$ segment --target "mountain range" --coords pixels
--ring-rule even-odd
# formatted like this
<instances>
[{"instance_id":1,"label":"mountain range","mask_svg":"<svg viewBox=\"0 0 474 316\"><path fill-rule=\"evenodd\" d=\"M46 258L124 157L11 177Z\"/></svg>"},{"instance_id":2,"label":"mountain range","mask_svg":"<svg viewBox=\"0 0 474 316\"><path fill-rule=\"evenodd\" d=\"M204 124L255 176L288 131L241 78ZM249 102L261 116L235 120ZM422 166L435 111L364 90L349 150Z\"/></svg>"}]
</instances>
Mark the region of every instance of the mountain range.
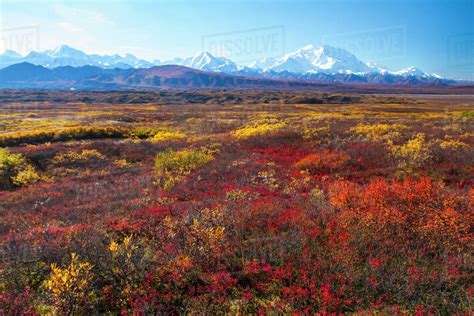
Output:
<instances>
[{"instance_id":1,"label":"mountain range","mask_svg":"<svg viewBox=\"0 0 474 316\"><path fill-rule=\"evenodd\" d=\"M140 59L131 54L127 54L123 57L117 54L113 55L108 55L88 54L84 52L66 45L62 45L52 50L48 50L41 52L32 51L28 55L23 56L11 50L6 50L0 57L0 69L16 63L26 62L50 68L54 68L64 66L70 66L77 67L89 65L90 66L95 66L107 69L118 68L148 68L154 66L153 63Z\"/></svg>"},{"instance_id":2,"label":"mountain range","mask_svg":"<svg viewBox=\"0 0 474 316\"><path fill-rule=\"evenodd\" d=\"M80 50L64 45L60 46L55 49L38 52L33 51L24 57L10 49L0 55L0 69L16 63L26 62L50 68L65 66L95 66L107 69L119 68L123 69L136 68L148 68L159 65L179 65L200 70L231 74L239 72L249 74L274 77L281 72L285 78L288 73L308 76L314 74L335 74L339 73L350 74L365 74L370 73L387 74L406 76L431 77L440 78L436 75L430 75L415 67L411 67L397 71L392 71L373 63L367 63L360 60L354 55L343 49L327 45L317 46L312 44L277 58L267 58L252 62L248 66L240 65L228 58L215 56L208 52L204 51L187 58L177 58L165 61L155 60L151 62L138 58L131 54L122 55L108 55L88 54Z\"/></svg>"},{"instance_id":3,"label":"mountain range","mask_svg":"<svg viewBox=\"0 0 474 316\"><path fill-rule=\"evenodd\" d=\"M79 67L65 66L50 69L39 65L35 65L25 62L0 69L0 88L66 89L73 90L79 89L84 90L107 90L172 88L181 89L287 89L294 88L298 89L323 87L330 84L305 81L298 81L264 78L246 77L198 70L183 66L175 65L154 66L149 68L134 68L124 69L118 68L106 69L95 66L83 66Z\"/></svg>"},{"instance_id":4,"label":"mountain range","mask_svg":"<svg viewBox=\"0 0 474 316\"><path fill-rule=\"evenodd\" d=\"M151 62L136 57L130 54L124 56L89 54L65 45L55 49L39 52L31 52L24 57L13 51L5 51L0 57L0 87L28 87L69 89L144 88L180 87L193 88L235 88L251 86L272 86L276 88L289 85L303 87L328 83L332 84L347 83L358 85L442 86L453 85L455 81L428 74L415 67L411 67L397 71L392 71L376 64L363 62L354 55L343 49L325 45L321 46L309 45L278 58L268 58L254 62L246 66L237 63L225 57L217 57L208 52L202 52L184 59L178 58L168 61L155 60Z\"/></svg>"},{"instance_id":5,"label":"mountain range","mask_svg":"<svg viewBox=\"0 0 474 316\"><path fill-rule=\"evenodd\" d=\"M322 80L286 78L275 78L248 76L204 71L178 65L153 66L149 68L107 69L95 66L84 66L78 67L66 66L50 68L23 62L0 69L0 88L56 89L81 90L114 90L143 89L215 89L286 90L313 90L341 92L365 91L373 93L385 91L419 91L426 92L430 90L451 93L462 86L449 82L444 79L435 79L431 80L413 77L408 77L386 74L369 74L364 76L351 74L318 74L324 76ZM471 86L466 90L472 92Z\"/></svg>"}]
</instances>

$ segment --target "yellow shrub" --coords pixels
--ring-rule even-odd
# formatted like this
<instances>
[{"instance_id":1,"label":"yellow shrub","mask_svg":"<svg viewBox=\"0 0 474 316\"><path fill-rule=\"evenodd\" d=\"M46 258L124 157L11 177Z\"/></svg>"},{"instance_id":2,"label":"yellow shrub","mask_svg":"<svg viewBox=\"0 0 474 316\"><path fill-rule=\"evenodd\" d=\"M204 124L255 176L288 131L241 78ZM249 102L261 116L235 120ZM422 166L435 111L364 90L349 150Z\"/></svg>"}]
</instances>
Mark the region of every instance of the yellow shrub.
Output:
<instances>
[{"instance_id":1,"label":"yellow shrub","mask_svg":"<svg viewBox=\"0 0 474 316\"><path fill-rule=\"evenodd\" d=\"M159 129L150 127L138 127L129 132L131 133L129 135L129 136L143 139L152 137L157 133L159 132Z\"/></svg>"},{"instance_id":2,"label":"yellow shrub","mask_svg":"<svg viewBox=\"0 0 474 316\"><path fill-rule=\"evenodd\" d=\"M22 186L30 184L36 182L40 180L40 177L32 165L27 165L24 169L19 171L12 179L13 184L14 184L18 186Z\"/></svg>"},{"instance_id":3,"label":"yellow shrub","mask_svg":"<svg viewBox=\"0 0 474 316\"><path fill-rule=\"evenodd\" d=\"M68 141L72 140L85 139L116 138L128 137L129 131L125 128L113 126L79 126L75 127L54 129L39 129L31 131L0 135L0 146L12 146L25 143L32 144L37 144L49 142Z\"/></svg>"},{"instance_id":4,"label":"yellow shrub","mask_svg":"<svg viewBox=\"0 0 474 316\"><path fill-rule=\"evenodd\" d=\"M54 264L51 265L51 273L49 278L45 281L44 286L50 293L55 306L59 308L62 313L67 314L73 313L75 310L82 309L88 305L93 297L93 294L90 283L92 276L92 265L87 262L80 262L76 253L71 253L71 261L68 267L64 268L60 268Z\"/></svg>"},{"instance_id":5,"label":"yellow shrub","mask_svg":"<svg viewBox=\"0 0 474 316\"><path fill-rule=\"evenodd\" d=\"M64 154L59 154L57 155L52 159L56 162L79 162L88 161L94 158L99 159L103 159L106 157L98 151L94 149L91 150L83 150L79 153L73 152L72 151Z\"/></svg>"},{"instance_id":6,"label":"yellow shrub","mask_svg":"<svg viewBox=\"0 0 474 316\"><path fill-rule=\"evenodd\" d=\"M258 120L250 123L243 127L239 129L234 131L233 134L236 138L241 139L246 139L254 137L259 137L271 134L284 128L287 126L285 123L280 121L276 119L267 118L267 119Z\"/></svg>"},{"instance_id":7,"label":"yellow shrub","mask_svg":"<svg viewBox=\"0 0 474 316\"><path fill-rule=\"evenodd\" d=\"M422 133L418 133L415 137L409 140L403 145L393 145L390 141L389 145L392 155L396 158L400 160L401 167L414 168L423 166L431 157L431 151L429 147L429 143L425 142L425 135Z\"/></svg>"},{"instance_id":8,"label":"yellow shrub","mask_svg":"<svg viewBox=\"0 0 474 316\"><path fill-rule=\"evenodd\" d=\"M305 140L313 140L318 141L323 137L327 137L329 133L329 126L324 126L326 127L310 128L305 130L304 132L304 136L303 136Z\"/></svg>"},{"instance_id":9,"label":"yellow shrub","mask_svg":"<svg viewBox=\"0 0 474 316\"><path fill-rule=\"evenodd\" d=\"M372 141L390 140L401 136L401 132L406 130L409 128L403 125L395 124L359 124L356 126L351 128L350 131L354 132L360 136L368 139Z\"/></svg>"},{"instance_id":10,"label":"yellow shrub","mask_svg":"<svg viewBox=\"0 0 474 316\"><path fill-rule=\"evenodd\" d=\"M119 160L115 160L114 163L117 166L121 168L124 168L133 166L134 164L129 162L125 159L117 159Z\"/></svg>"},{"instance_id":11,"label":"yellow shrub","mask_svg":"<svg viewBox=\"0 0 474 316\"><path fill-rule=\"evenodd\" d=\"M457 140L451 140L447 141L443 141L440 143L440 147L443 149L448 149L458 151L466 150L470 148L469 145L461 141Z\"/></svg>"},{"instance_id":12,"label":"yellow shrub","mask_svg":"<svg viewBox=\"0 0 474 316\"><path fill-rule=\"evenodd\" d=\"M0 189L7 188L5 189L10 189L14 186L20 186L30 184L40 180L40 177L33 166L27 163L26 158L21 154L17 154L11 153L8 149L0 148Z\"/></svg>"},{"instance_id":13,"label":"yellow shrub","mask_svg":"<svg viewBox=\"0 0 474 316\"><path fill-rule=\"evenodd\" d=\"M155 171L160 179L159 184L163 185L164 189L170 188L176 184L182 177L188 175L192 171L203 166L212 160L213 160L213 153L210 151L205 149L197 150L185 149L187 150L176 151L170 150L158 153L155 160Z\"/></svg>"},{"instance_id":14,"label":"yellow shrub","mask_svg":"<svg viewBox=\"0 0 474 316\"><path fill-rule=\"evenodd\" d=\"M134 242L132 236L127 236L127 238L126 236L121 244L120 244L112 240L108 248L112 253L113 256L123 256L127 258L131 258L133 253L138 247Z\"/></svg>"},{"instance_id":15,"label":"yellow shrub","mask_svg":"<svg viewBox=\"0 0 474 316\"><path fill-rule=\"evenodd\" d=\"M158 132L153 136L152 140L158 142L171 141L178 140L182 140L186 138L187 136L183 133L175 131L177 132L170 131L164 130Z\"/></svg>"},{"instance_id":16,"label":"yellow shrub","mask_svg":"<svg viewBox=\"0 0 474 316\"><path fill-rule=\"evenodd\" d=\"M199 212L199 218L194 218L192 222L190 238L188 240L188 246L197 250L199 254L203 255L207 254L211 251L215 251L221 248L224 242L224 236L225 228L223 225L223 218L224 214L222 209L216 208L218 209L204 209Z\"/></svg>"}]
</instances>

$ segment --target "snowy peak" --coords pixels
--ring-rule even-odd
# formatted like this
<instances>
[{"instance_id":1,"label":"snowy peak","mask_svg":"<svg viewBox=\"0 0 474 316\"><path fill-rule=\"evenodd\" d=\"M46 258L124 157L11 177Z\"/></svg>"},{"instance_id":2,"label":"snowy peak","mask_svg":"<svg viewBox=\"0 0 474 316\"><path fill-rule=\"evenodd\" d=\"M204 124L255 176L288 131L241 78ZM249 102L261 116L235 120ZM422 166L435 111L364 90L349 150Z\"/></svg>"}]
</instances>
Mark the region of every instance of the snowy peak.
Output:
<instances>
[{"instance_id":1,"label":"snowy peak","mask_svg":"<svg viewBox=\"0 0 474 316\"><path fill-rule=\"evenodd\" d=\"M192 68L206 71L217 72L223 72L225 73L238 71L241 67L239 66L231 60L223 57L215 57L210 53L206 51L202 51L191 57L187 58L183 61L181 65Z\"/></svg>"},{"instance_id":2,"label":"snowy peak","mask_svg":"<svg viewBox=\"0 0 474 316\"><path fill-rule=\"evenodd\" d=\"M0 53L0 57L2 57L14 59L19 59L23 57L18 53L12 50L8 50L7 48L1 55Z\"/></svg>"},{"instance_id":3,"label":"snowy peak","mask_svg":"<svg viewBox=\"0 0 474 316\"><path fill-rule=\"evenodd\" d=\"M426 77L438 78L440 76L429 75L415 67L409 67L396 72L391 71L386 67L378 65L374 63L367 63L360 60L356 56L344 49L326 45L316 46L318 45L310 44L291 52L279 58L267 58L253 62L249 67L266 72L274 72L281 73L285 72L295 74L309 75L316 74L353 74L360 75L372 73L387 75Z\"/></svg>"},{"instance_id":4,"label":"snowy peak","mask_svg":"<svg viewBox=\"0 0 474 316\"><path fill-rule=\"evenodd\" d=\"M391 72L387 67L383 66L377 64L372 62L369 62L365 64L371 69L370 72L378 73L383 74L391 73Z\"/></svg>"},{"instance_id":5,"label":"snowy peak","mask_svg":"<svg viewBox=\"0 0 474 316\"><path fill-rule=\"evenodd\" d=\"M82 57L88 55L83 52L66 45L62 45L60 46L59 46L53 50L48 52L50 56L61 58L68 57Z\"/></svg>"},{"instance_id":6,"label":"snowy peak","mask_svg":"<svg viewBox=\"0 0 474 316\"><path fill-rule=\"evenodd\" d=\"M413 66L394 72L392 73L394 74L404 76L426 76L427 74L418 68Z\"/></svg>"},{"instance_id":7,"label":"snowy peak","mask_svg":"<svg viewBox=\"0 0 474 316\"><path fill-rule=\"evenodd\" d=\"M10 65L13 64L21 62L22 58L22 56L18 53L14 51L10 50L6 50L1 54L0 55L0 68L2 68Z\"/></svg>"},{"instance_id":8,"label":"snowy peak","mask_svg":"<svg viewBox=\"0 0 474 316\"><path fill-rule=\"evenodd\" d=\"M272 57L267 57L253 62L248 66L248 67L256 69L266 70L270 68L276 61L276 59Z\"/></svg>"},{"instance_id":9,"label":"snowy peak","mask_svg":"<svg viewBox=\"0 0 474 316\"><path fill-rule=\"evenodd\" d=\"M314 73L323 72L327 73L350 72L366 72L371 69L363 62L358 59L352 54L343 49L334 47L327 45L318 46L311 44L303 47L291 53L285 55L271 63L267 59L252 64L264 70L282 71L286 71L294 73Z\"/></svg>"},{"instance_id":10,"label":"snowy peak","mask_svg":"<svg viewBox=\"0 0 474 316\"><path fill-rule=\"evenodd\" d=\"M193 68L200 69L204 68L205 66L210 64L213 63L215 58L210 53L206 51L202 51L193 56L186 59L183 63L183 65Z\"/></svg>"},{"instance_id":11,"label":"snowy peak","mask_svg":"<svg viewBox=\"0 0 474 316\"><path fill-rule=\"evenodd\" d=\"M71 47L67 45L61 45L52 50L48 50L41 52L32 51L27 56L23 57L17 53L10 51L8 52L8 56L20 56L14 60L10 57L0 55L0 66L6 66L20 62L26 62L43 66L49 68L53 68L63 66L72 66L77 67L89 65L104 68L148 68L153 66L153 64L144 60L139 59L131 54L126 54L124 58L117 54L109 56L108 55L88 54L80 50Z\"/></svg>"}]
</instances>

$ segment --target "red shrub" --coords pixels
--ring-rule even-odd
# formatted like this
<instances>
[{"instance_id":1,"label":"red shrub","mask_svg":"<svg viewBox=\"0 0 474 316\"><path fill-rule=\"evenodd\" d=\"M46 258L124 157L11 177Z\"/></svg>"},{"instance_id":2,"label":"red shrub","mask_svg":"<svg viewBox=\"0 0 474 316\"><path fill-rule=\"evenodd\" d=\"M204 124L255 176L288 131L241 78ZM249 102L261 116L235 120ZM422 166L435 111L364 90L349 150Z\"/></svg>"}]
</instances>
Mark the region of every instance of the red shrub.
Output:
<instances>
[{"instance_id":1,"label":"red shrub","mask_svg":"<svg viewBox=\"0 0 474 316\"><path fill-rule=\"evenodd\" d=\"M324 171L335 171L339 170L345 166L348 162L351 159L349 155L344 152L340 151L334 151L326 150L322 152L309 155L295 163L295 167L299 169L306 170L311 172Z\"/></svg>"}]
</instances>

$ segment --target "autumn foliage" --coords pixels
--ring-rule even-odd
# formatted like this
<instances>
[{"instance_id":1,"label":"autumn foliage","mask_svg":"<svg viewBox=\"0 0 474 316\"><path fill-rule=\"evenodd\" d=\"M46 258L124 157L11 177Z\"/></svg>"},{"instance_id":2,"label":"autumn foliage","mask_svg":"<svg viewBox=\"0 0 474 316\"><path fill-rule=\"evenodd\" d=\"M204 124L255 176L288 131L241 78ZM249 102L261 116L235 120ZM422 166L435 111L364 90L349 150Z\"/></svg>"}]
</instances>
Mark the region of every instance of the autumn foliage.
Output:
<instances>
[{"instance_id":1,"label":"autumn foliage","mask_svg":"<svg viewBox=\"0 0 474 316\"><path fill-rule=\"evenodd\" d=\"M399 101L381 110L380 104L334 106L261 104L235 105L129 105L111 106L87 104L88 113L81 113L76 126L58 127L56 131L5 132L0 141L10 147L0 150L0 275L0 315L74 314L146 315L165 314L338 314L459 315L472 313L473 178L473 120L454 107L448 112L430 104ZM35 111L49 124L59 123L48 109ZM20 112L19 124L29 127L29 114ZM98 120L108 125L111 120L124 120L112 127L94 126ZM51 103L57 110L66 105Z\"/></svg>"},{"instance_id":2,"label":"autumn foliage","mask_svg":"<svg viewBox=\"0 0 474 316\"><path fill-rule=\"evenodd\" d=\"M345 166L350 159L351 159L349 155L344 152L332 151L326 150L322 152L309 155L295 163L295 167L300 169L305 170L312 172L323 171L335 171Z\"/></svg>"}]
</instances>

